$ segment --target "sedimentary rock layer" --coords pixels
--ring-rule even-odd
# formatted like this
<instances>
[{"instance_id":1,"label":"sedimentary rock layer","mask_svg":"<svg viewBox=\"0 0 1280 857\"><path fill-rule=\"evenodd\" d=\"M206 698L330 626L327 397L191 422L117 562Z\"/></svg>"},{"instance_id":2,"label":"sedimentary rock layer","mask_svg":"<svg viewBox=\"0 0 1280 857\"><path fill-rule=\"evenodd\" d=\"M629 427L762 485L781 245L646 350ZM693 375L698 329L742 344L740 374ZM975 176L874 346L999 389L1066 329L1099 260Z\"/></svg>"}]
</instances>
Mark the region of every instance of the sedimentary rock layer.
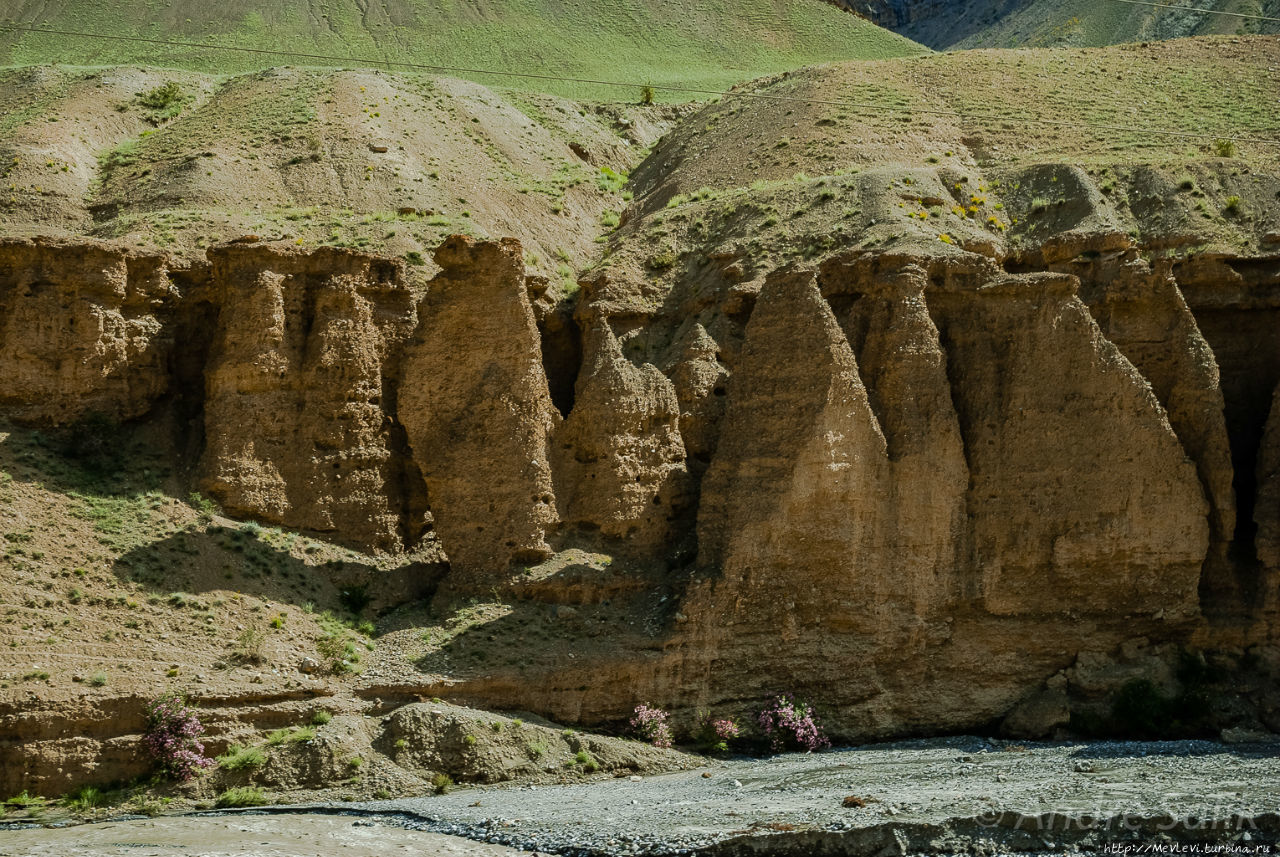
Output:
<instances>
[{"instance_id":1,"label":"sedimentary rock layer","mask_svg":"<svg viewBox=\"0 0 1280 857\"><path fill-rule=\"evenodd\" d=\"M6 242L0 249L0 408L21 419L66 424L91 414L119 421L144 415L168 387L166 364L173 346L173 329L165 323L175 298L163 259L130 254L110 245L85 242Z\"/></svg>"},{"instance_id":2,"label":"sedimentary rock layer","mask_svg":"<svg viewBox=\"0 0 1280 857\"><path fill-rule=\"evenodd\" d=\"M388 379L399 345L414 332L416 317L413 297L392 263L336 251L302 253L231 247L210 254L211 276L206 299L217 307L214 339L205 371L203 485L229 512L298 528L340 533L343 538L387 551L401 546L401 497L397 478L402 466L392 448Z\"/></svg>"},{"instance_id":3,"label":"sedimentary rock layer","mask_svg":"<svg viewBox=\"0 0 1280 857\"><path fill-rule=\"evenodd\" d=\"M398 264L357 253L233 245L210 251L207 265L184 271L104 245L56 246L11 241L0 248L0 391L9 417L65 425L97 413L116 420L146 418L172 397L195 398L202 445L196 482L234 515L332 534L372 550L401 551L433 527L450 561L449 590L488 593L555 553L581 547L617 556L631 582L565 596L576 604L660 589L675 596L649 624L657 652L634 664L617 661L626 685L589 692L590 663L546 678L541 702L501 673L470 689L578 719L606 719L633 695L677 708L758 699L783 688L805 690L831 707L838 732L852 736L983 725L1016 710L1009 729L1025 733L1028 720L1058 723L1070 681L1086 687L1082 665L1122 647L1175 646L1207 633L1204 616L1232 605L1237 637L1266 639L1280 558L1275 367L1229 337L1230 322L1259 311L1203 285L1230 269L1244 295L1275 272L1203 260L1199 266L1151 265L1110 237L1093 253L1072 252L1066 239L1005 269L986 254L932 247L917 252L849 249L746 277L740 257L721 257L660 313L633 298L654 286L613 270L585 283L576 314L530 302L542 283L526 279L520 244L454 237L437 251L438 276L415 287ZM562 364L581 348L575 385ZM536 597L555 597L551 578Z\"/></svg>"}]
</instances>

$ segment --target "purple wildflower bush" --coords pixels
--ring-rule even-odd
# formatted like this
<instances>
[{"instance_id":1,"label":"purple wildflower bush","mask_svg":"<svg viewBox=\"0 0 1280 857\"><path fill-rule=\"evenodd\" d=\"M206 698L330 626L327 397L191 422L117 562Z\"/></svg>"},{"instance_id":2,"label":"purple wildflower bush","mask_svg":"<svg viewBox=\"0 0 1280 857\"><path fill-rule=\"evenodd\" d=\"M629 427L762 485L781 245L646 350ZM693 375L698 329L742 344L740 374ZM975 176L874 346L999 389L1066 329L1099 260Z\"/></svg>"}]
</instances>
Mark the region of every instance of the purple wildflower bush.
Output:
<instances>
[{"instance_id":1,"label":"purple wildflower bush","mask_svg":"<svg viewBox=\"0 0 1280 857\"><path fill-rule=\"evenodd\" d=\"M731 718L713 718L709 712L700 712L698 716L698 726L694 737L700 749L705 752L722 754L729 752L731 743L742 735L742 728Z\"/></svg>"},{"instance_id":2,"label":"purple wildflower bush","mask_svg":"<svg viewBox=\"0 0 1280 857\"><path fill-rule=\"evenodd\" d=\"M776 753L788 749L798 749L810 752L829 747L830 743L817 722L812 708L806 703L797 701L789 694L780 694L757 716L758 724L770 742L771 749Z\"/></svg>"},{"instance_id":3,"label":"purple wildflower bush","mask_svg":"<svg viewBox=\"0 0 1280 857\"><path fill-rule=\"evenodd\" d=\"M204 728L193 710L180 693L168 692L147 705L147 728L142 740L146 751L155 760L162 774L179 781L191 780L199 771L213 766L215 762L203 755L204 748L199 739L203 734Z\"/></svg>"},{"instance_id":4,"label":"purple wildflower bush","mask_svg":"<svg viewBox=\"0 0 1280 857\"><path fill-rule=\"evenodd\" d=\"M642 703L634 708L634 713L630 721L630 726L636 737L656 747L665 748L670 748L673 743L672 731L668 722L668 713L658 708Z\"/></svg>"}]
</instances>

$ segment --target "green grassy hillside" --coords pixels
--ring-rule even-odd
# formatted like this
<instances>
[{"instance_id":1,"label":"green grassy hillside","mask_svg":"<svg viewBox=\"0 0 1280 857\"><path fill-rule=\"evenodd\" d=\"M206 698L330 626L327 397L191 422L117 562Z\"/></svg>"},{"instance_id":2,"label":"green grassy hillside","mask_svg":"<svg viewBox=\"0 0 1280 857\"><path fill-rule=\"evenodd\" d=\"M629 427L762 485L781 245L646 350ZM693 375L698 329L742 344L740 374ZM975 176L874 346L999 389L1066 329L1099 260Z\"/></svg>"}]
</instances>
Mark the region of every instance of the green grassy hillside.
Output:
<instances>
[{"instance_id":1,"label":"green grassy hillside","mask_svg":"<svg viewBox=\"0 0 1280 857\"><path fill-rule=\"evenodd\" d=\"M65 30L350 57L351 63L185 47L173 47L34 33L0 33L0 64L23 65L54 63L109 65L142 63L212 72L239 72L284 64L365 66L406 62L614 80L632 83L673 84L718 89L764 74L832 60L893 57L923 52L922 47L825 3L808 0L708 0L694 4L671 0L364 0L279 0L269 3L144 0L106 4L93 0L20 0L8 4L7 22ZM619 100L618 90L484 75L479 82L550 91L570 97Z\"/></svg>"}]
</instances>

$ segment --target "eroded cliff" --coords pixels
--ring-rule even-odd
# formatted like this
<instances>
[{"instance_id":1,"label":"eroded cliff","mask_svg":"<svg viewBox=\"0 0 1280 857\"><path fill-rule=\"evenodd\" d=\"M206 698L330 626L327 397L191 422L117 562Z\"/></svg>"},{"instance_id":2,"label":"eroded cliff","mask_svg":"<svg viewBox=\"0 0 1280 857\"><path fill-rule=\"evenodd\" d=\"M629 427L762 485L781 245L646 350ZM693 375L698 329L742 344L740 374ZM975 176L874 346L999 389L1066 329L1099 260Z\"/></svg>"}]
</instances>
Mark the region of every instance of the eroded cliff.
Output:
<instances>
[{"instance_id":1,"label":"eroded cliff","mask_svg":"<svg viewBox=\"0 0 1280 857\"><path fill-rule=\"evenodd\" d=\"M1272 403L1280 399L1280 179L1267 161L1202 155L1178 164L1093 167L993 158L994 143L945 128L932 140L907 139L893 154L848 134L790 155L752 153L765 180L743 185L732 142L752 132L773 138L805 121L826 134L825 107L746 114L731 104L710 104L654 150L635 178L636 197L577 288L528 272L521 242L452 236L436 249L434 277L376 254L245 240L216 246L194 261L93 241L0 240L0 404L5 418L42 431L99 422L162 427L188 487L208 493L230 516L327 537L375 557L416 556L391 582L370 564L353 586L340 558L326 564L358 613L370 595L403 639L351 686L370 701L436 696L585 723L616 723L642 700L670 709L684 726L699 708L748 715L778 691L798 692L819 705L835 738L851 739L978 728L1038 738L1099 723L1125 683L1140 679L1171 695L1185 684L1179 662L1256 678L1226 690L1196 728L1280 729L1280 419ZM844 82L840 68L773 84L786 90ZM23 554L27 573L45 561Z\"/></svg>"}]
</instances>

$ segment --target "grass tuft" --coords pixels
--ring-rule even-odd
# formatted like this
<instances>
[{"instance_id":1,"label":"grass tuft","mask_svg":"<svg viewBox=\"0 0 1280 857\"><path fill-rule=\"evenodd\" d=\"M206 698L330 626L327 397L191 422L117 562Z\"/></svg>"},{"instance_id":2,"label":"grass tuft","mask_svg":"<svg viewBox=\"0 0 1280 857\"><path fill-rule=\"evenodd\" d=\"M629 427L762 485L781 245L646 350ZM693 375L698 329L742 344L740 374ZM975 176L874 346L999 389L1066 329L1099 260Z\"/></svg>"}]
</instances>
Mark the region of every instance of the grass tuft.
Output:
<instances>
[{"instance_id":1,"label":"grass tuft","mask_svg":"<svg viewBox=\"0 0 1280 857\"><path fill-rule=\"evenodd\" d=\"M262 789L250 786L232 788L223 792L216 800L215 806L219 808L235 808L264 806L268 801Z\"/></svg>"}]
</instances>

